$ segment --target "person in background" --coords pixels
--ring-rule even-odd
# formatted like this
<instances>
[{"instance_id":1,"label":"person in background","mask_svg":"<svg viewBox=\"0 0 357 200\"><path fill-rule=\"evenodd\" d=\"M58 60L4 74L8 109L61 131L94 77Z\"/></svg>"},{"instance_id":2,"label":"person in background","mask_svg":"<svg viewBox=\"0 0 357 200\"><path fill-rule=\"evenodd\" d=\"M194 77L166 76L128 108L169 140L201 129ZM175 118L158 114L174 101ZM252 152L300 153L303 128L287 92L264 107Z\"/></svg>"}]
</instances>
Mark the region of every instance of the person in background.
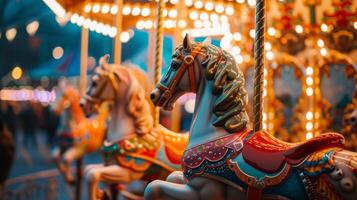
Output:
<instances>
[{"instance_id":1,"label":"person in background","mask_svg":"<svg viewBox=\"0 0 357 200\"><path fill-rule=\"evenodd\" d=\"M17 119L13 106L10 102L8 102L6 108L4 115L4 121L6 125L6 126L10 132L13 136L13 138L16 144L17 138L17 128L16 123Z\"/></svg>"},{"instance_id":2,"label":"person in background","mask_svg":"<svg viewBox=\"0 0 357 200\"><path fill-rule=\"evenodd\" d=\"M5 186L5 182L10 172L12 164L14 160L15 154L15 144L10 133L6 127L3 113L1 113L0 118L0 156L1 160L0 165L0 192Z\"/></svg>"},{"instance_id":3,"label":"person in background","mask_svg":"<svg viewBox=\"0 0 357 200\"><path fill-rule=\"evenodd\" d=\"M57 133L57 129L59 125L60 117L55 111L51 110L50 106L48 105L46 105L43 110L44 114L44 127L47 133L47 142L49 147L52 148L54 147Z\"/></svg>"},{"instance_id":4,"label":"person in background","mask_svg":"<svg viewBox=\"0 0 357 200\"><path fill-rule=\"evenodd\" d=\"M23 130L24 137L23 138L23 146L28 148L30 142L35 147L37 147L36 128L38 123L37 117L35 113L31 104L32 103L27 103L23 106L25 106L20 114L21 122Z\"/></svg>"}]
</instances>

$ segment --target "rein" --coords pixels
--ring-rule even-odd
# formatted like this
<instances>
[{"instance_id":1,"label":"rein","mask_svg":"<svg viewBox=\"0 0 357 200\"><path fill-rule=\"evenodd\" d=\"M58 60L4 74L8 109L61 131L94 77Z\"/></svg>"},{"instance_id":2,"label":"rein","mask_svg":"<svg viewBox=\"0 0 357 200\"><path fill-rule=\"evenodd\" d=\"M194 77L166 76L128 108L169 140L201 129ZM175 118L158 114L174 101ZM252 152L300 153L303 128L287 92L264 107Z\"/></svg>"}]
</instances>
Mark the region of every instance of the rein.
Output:
<instances>
[{"instance_id":1,"label":"rein","mask_svg":"<svg viewBox=\"0 0 357 200\"><path fill-rule=\"evenodd\" d=\"M112 71L109 73L107 73L103 75L108 77L103 84L101 84L99 89L98 90L95 94L95 95L90 96L86 94L84 96L85 99L92 102L96 103L100 103L102 101L99 98L99 96L103 91L108 81L109 80L114 89L114 93L116 97L119 93L119 86L115 79L115 75L117 75Z\"/></svg>"},{"instance_id":2,"label":"rein","mask_svg":"<svg viewBox=\"0 0 357 200\"><path fill-rule=\"evenodd\" d=\"M196 92L197 89L196 82L194 67L194 61L197 55L202 53L199 51L203 48L203 44L199 43L189 55L185 55L182 59L184 63L179 67L177 74L174 78L169 84L170 85L166 86L160 82L158 86L160 90L164 91L163 97L168 98L172 97L173 91L176 86L181 80L187 69L188 71L190 86L192 92Z\"/></svg>"}]
</instances>

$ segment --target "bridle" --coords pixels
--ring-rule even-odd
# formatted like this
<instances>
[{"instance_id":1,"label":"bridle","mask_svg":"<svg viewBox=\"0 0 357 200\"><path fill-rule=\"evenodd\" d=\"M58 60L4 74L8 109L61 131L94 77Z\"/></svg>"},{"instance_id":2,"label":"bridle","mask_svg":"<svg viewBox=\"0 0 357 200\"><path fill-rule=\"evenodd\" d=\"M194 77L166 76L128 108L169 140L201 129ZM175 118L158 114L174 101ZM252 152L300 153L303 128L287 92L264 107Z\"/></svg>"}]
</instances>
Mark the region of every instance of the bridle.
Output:
<instances>
[{"instance_id":1,"label":"bridle","mask_svg":"<svg viewBox=\"0 0 357 200\"><path fill-rule=\"evenodd\" d=\"M102 76L107 76L107 77L104 81L104 82L99 85L99 87L96 92L92 95L91 96L86 93L83 98L89 101L97 104L101 102L102 100L99 98L105 88L105 87L108 82L112 85L114 89L114 94L116 98L119 93L119 86L115 79L116 79L115 76L119 79L118 75L113 71L109 71L111 72L100 75Z\"/></svg>"},{"instance_id":2,"label":"bridle","mask_svg":"<svg viewBox=\"0 0 357 200\"><path fill-rule=\"evenodd\" d=\"M203 47L203 43L199 43L193 50L190 54L184 56L182 55L180 56L183 63L178 69L176 76L172 79L168 85L164 85L161 81L158 85L158 89L159 89L164 92L162 98L168 99L171 98L177 85L181 80L187 69L188 71L190 87L191 92L196 92L197 90L196 79L195 75L194 62L195 59L198 54L204 55L206 55L201 52L200 52Z\"/></svg>"}]
</instances>

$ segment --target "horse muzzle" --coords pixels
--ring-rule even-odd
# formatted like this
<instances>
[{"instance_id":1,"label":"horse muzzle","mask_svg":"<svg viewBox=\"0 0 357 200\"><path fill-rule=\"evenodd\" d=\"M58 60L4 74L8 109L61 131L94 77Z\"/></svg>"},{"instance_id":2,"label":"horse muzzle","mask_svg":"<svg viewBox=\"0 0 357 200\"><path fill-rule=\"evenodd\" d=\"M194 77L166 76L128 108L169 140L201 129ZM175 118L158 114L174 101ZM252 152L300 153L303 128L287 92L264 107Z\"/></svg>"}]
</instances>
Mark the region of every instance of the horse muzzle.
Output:
<instances>
[{"instance_id":1,"label":"horse muzzle","mask_svg":"<svg viewBox=\"0 0 357 200\"><path fill-rule=\"evenodd\" d=\"M171 92L167 89L164 90L159 88L155 88L151 94L150 97L152 101L155 106L162 107L166 110L172 110L173 106L172 105L168 105L170 104L169 102L172 96Z\"/></svg>"}]
</instances>

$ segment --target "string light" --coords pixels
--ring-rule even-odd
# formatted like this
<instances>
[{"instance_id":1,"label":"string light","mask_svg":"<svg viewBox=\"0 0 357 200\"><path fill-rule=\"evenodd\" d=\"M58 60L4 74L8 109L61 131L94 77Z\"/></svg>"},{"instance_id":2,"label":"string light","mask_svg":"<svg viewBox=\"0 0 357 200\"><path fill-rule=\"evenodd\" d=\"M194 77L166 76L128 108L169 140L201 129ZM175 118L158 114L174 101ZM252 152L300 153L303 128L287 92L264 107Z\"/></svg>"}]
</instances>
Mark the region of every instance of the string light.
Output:
<instances>
[{"instance_id":1,"label":"string light","mask_svg":"<svg viewBox=\"0 0 357 200\"><path fill-rule=\"evenodd\" d=\"M203 4L202 1L197 1L194 3L194 7L198 9L199 9L203 8Z\"/></svg>"},{"instance_id":2,"label":"string light","mask_svg":"<svg viewBox=\"0 0 357 200\"><path fill-rule=\"evenodd\" d=\"M223 13L224 11L224 6L220 4L217 4L215 7L215 11L218 13Z\"/></svg>"},{"instance_id":3,"label":"string light","mask_svg":"<svg viewBox=\"0 0 357 200\"><path fill-rule=\"evenodd\" d=\"M236 41L240 41L242 38L241 34L239 32L235 32L233 35L233 39Z\"/></svg>"},{"instance_id":4,"label":"string light","mask_svg":"<svg viewBox=\"0 0 357 200\"><path fill-rule=\"evenodd\" d=\"M184 20L179 20L178 24L179 28L185 28L187 26L187 22Z\"/></svg>"},{"instance_id":5,"label":"string light","mask_svg":"<svg viewBox=\"0 0 357 200\"><path fill-rule=\"evenodd\" d=\"M100 10L100 5L99 4L95 4L92 9L93 14L94 13L98 13Z\"/></svg>"},{"instance_id":6,"label":"string light","mask_svg":"<svg viewBox=\"0 0 357 200\"><path fill-rule=\"evenodd\" d=\"M328 26L325 24L321 24L321 31L326 32L328 31Z\"/></svg>"},{"instance_id":7,"label":"string light","mask_svg":"<svg viewBox=\"0 0 357 200\"><path fill-rule=\"evenodd\" d=\"M255 38L255 30L253 29L252 28L249 32L249 34L251 38Z\"/></svg>"},{"instance_id":8,"label":"string light","mask_svg":"<svg viewBox=\"0 0 357 200\"><path fill-rule=\"evenodd\" d=\"M318 39L317 43L319 47L323 47L324 45L324 41L322 39Z\"/></svg>"},{"instance_id":9,"label":"string light","mask_svg":"<svg viewBox=\"0 0 357 200\"><path fill-rule=\"evenodd\" d=\"M303 27L300 25L296 25L295 27L295 31L300 34L303 32Z\"/></svg>"},{"instance_id":10,"label":"string light","mask_svg":"<svg viewBox=\"0 0 357 200\"><path fill-rule=\"evenodd\" d=\"M39 27L39 23L38 21L34 21L30 23L26 26L26 30L29 35L32 36L36 33Z\"/></svg>"},{"instance_id":11,"label":"string light","mask_svg":"<svg viewBox=\"0 0 357 200\"><path fill-rule=\"evenodd\" d=\"M13 41L15 39L17 32L18 31L14 28L10 28L12 29L8 29L6 32L6 37L9 42Z\"/></svg>"},{"instance_id":12,"label":"string light","mask_svg":"<svg viewBox=\"0 0 357 200\"><path fill-rule=\"evenodd\" d=\"M113 5L110 10L110 13L114 15L117 14L118 10L118 6L117 5Z\"/></svg>"},{"instance_id":13,"label":"string light","mask_svg":"<svg viewBox=\"0 0 357 200\"><path fill-rule=\"evenodd\" d=\"M130 36L128 32L122 32L120 35L120 41L124 43L128 42L130 38Z\"/></svg>"},{"instance_id":14,"label":"string light","mask_svg":"<svg viewBox=\"0 0 357 200\"><path fill-rule=\"evenodd\" d=\"M197 20L198 18L198 13L194 11L190 13L189 16L191 20Z\"/></svg>"},{"instance_id":15,"label":"string light","mask_svg":"<svg viewBox=\"0 0 357 200\"><path fill-rule=\"evenodd\" d=\"M209 17L207 13L206 12L202 12L200 15L200 19L204 21L207 20L208 20Z\"/></svg>"},{"instance_id":16,"label":"string light","mask_svg":"<svg viewBox=\"0 0 357 200\"><path fill-rule=\"evenodd\" d=\"M84 11L85 13L89 13L90 12L92 8L91 9L91 5L87 4L89 5L87 5L84 7Z\"/></svg>"},{"instance_id":17,"label":"string light","mask_svg":"<svg viewBox=\"0 0 357 200\"><path fill-rule=\"evenodd\" d=\"M271 27L269 27L268 30L268 34L271 36L275 36L276 32L275 28Z\"/></svg>"},{"instance_id":18,"label":"string light","mask_svg":"<svg viewBox=\"0 0 357 200\"><path fill-rule=\"evenodd\" d=\"M307 140L311 140L309 139L313 138L313 134L311 132L307 132L305 137L306 139Z\"/></svg>"},{"instance_id":19,"label":"string light","mask_svg":"<svg viewBox=\"0 0 357 200\"><path fill-rule=\"evenodd\" d=\"M313 68L310 66L308 66L306 70L307 75L311 76L313 73Z\"/></svg>"},{"instance_id":20,"label":"string light","mask_svg":"<svg viewBox=\"0 0 357 200\"><path fill-rule=\"evenodd\" d=\"M307 77L306 82L307 85L311 86L313 83L313 78L311 77Z\"/></svg>"},{"instance_id":21,"label":"string light","mask_svg":"<svg viewBox=\"0 0 357 200\"><path fill-rule=\"evenodd\" d=\"M236 2L241 4L245 2L245 0L236 0Z\"/></svg>"},{"instance_id":22,"label":"string light","mask_svg":"<svg viewBox=\"0 0 357 200\"><path fill-rule=\"evenodd\" d=\"M309 87L306 89L306 93L308 96L312 96L313 94L313 89L310 87Z\"/></svg>"},{"instance_id":23,"label":"string light","mask_svg":"<svg viewBox=\"0 0 357 200\"><path fill-rule=\"evenodd\" d=\"M168 14L170 18L176 18L177 16L177 11L175 9L171 9L173 10L170 10Z\"/></svg>"},{"instance_id":24,"label":"string light","mask_svg":"<svg viewBox=\"0 0 357 200\"><path fill-rule=\"evenodd\" d=\"M193 5L193 1L191 0L185 0L185 5L189 7Z\"/></svg>"},{"instance_id":25,"label":"string light","mask_svg":"<svg viewBox=\"0 0 357 200\"><path fill-rule=\"evenodd\" d=\"M326 48L322 48L320 49L320 53L322 56L326 56L327 54L327 49Z\"/></svg>"},{"instance_id":26,"label":"string light","mask_svg":"<svg viewBox=\"0 0 357 200\"><path fill-rule=\"evenodd\" d=\"M228 15L233 15L234 14L234 10L232 6L228 6L227 8L226 6L225 13Z\"/></svg>"},{"instance_id":27,"label":"string light","mask_svg":"<svg viewBox=\"0 0 357 200\"><path fill-rule=\"evenodd\" d=\"M204 8L208 11L212 11L214 8L214 6L212 2L207 2L204 7L206 7Z\"/></svg>"},{"instance_id":28,"label":"string light","mask_svg":"<svg viewBox=\"0 0 357 200\"><path fill-rule=\"evenodd\" d=\"M110 11L110 7L107 5L103 5L101 9L101 12L104 14L108 13Z\"/></svg>"},{"instance_id":29,"label":"string light","mask_svg":"<svg viewBox=\"0 0 357 200\"><path fill-rule=\"evenodd\" d=\"M313 127L313 126L312 122L308 122L307 124L306 122L306 130L311 131Z\"/></svg>"},{"instance_id":30,"label":"string light","mask_svg":"<svg viewBox=\"0 0 357 200\"><path fill-rule=\"evenodd\" d=\"M266 58L269 60L273 60L274 58L274 53L271 51L267 51L266 54Z\"/></svg>"},{"instance_id":31,"label":"string light","mask_svg":"<svg viewBox=\"0 0 357 200\"><path fill-rule=\"evenodd\" d=\"M55 47L52 52L52 54L53 58L58 59L59 59L63 56L64 52L63 48L59 46L57 47Z\"/></svg>"},{"instance_id":32,"label":"string light","mask_svg":"<svg viewBox=\"0 0 357 200\"><path fill-rule=\"evenodd\" d=\"M308 120L312 120L313 116L313 113L311 112L307 112L306 115L306 119Z\"/></svg>"},{"instance_id":33,"label":"string light","mask_svg":"<svg viewBox=\"0 0 357 200\"><path fill-rule=\"evenodd\" d=\"M141 10L139 7L134 7L132 10L132 15L134 16L138 16L140 14Z\"/></svg>"},{"instance_id":34,"label":"string light","mask_svg":"<svg viewBox=\"0 0 357 200\"><path fill-rule=\"evenodd\" d=\"M269 42L265 42L264 45L264 47L266 51L270 51L272 48L271 44Z\"/></svg>"},{"instance_id":35,"label":"string light","mask_svg":"<svg viewBox=\"0 0 357 200\"><path fill-rule=\"evenodd\" d=\"M149 16L150 14L150 9L146 7L141 10L141 15L145 17ZM177 16L177 11L176 14ZM130 10L130 7L129 8Z\"/></svg>"},{"instance_id":36,"label":"string light","mask_svg":"<svg viewBox=\"0 0 357 200\"><path fill-rule=\"evenodd\" d=\"M16 66L12 69L11 74L12 78L15 80L17 80L21 78L23 74L23 71L21 67L17 66Z\"/></svg>"},{"instance_id":37,"label":"string light","mask_svg":"<svg viewBox=\"0 0 357 200\"><path fill-rule=\"evenodd\" d=\"M248 5L252 7L256 5L256 0L249 0L247 1Z\"/></svg>"}]
</instances>

